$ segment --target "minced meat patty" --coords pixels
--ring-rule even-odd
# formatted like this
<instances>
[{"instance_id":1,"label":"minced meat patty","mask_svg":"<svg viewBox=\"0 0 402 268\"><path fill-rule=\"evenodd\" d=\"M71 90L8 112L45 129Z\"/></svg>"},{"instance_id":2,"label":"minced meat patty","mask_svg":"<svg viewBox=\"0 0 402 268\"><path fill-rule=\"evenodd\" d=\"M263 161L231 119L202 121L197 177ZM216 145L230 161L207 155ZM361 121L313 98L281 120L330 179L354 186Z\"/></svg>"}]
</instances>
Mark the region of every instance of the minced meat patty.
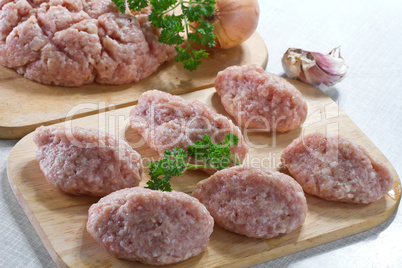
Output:
<instances>
[{"instance_id":1,"label":"minced meat patty","mask_svg":"<svg viewBox=\"0 0 402 268\"><path fill-rule=\"evenodd\" d=\"M307 212L307 202L301 186L292 178L285 174L275 171L265 169L242 166L236 166L226 169L220 170L210 177L198 183L193 195L204 204L218 225L230 231L243 235L256 238L271 238L285 233L289 233L300 227L304 222Z\"/></svg>"},{"instance_id":2,"label":"minced meat patty","mask_svg":"<svg viewBox=\"0 0 402 268\"><path fill-rule=\"evenodd\" d=\"M38 148L36 155L40 167L46 179L54 188L69 194L78 195L104 196L119 189L136 186L138 185L141 179L143 169L141 156L129 146L127 142L120 138L94 129L87 129L76 127L71 128L51 126L41 126L35 130L33 139Z\"/></svg>"},{"instance_id":3,"label":"minced meat patty","mask_svg":"<svg viewBox=\"0 0 402 268\"><path fill-rule=\"evenodd\" d=\"M307 104L302 95L293 85L284 79L266 71L260 66L252 64L241 66L231 66L219 72L215 81L215 87L217 92L226 111L241 125L249 129L258 129L275 132L285 132L297 128L305 121L307 114Z\"/></svg>"},{"instance_id":4,"label":"minced meat patty","mask_svg":"<svg viewBox=\"0 0 402 268\"><path fill-rule=\"evenodd\" d=\"M305 192L319 197L326 200L350 203L361 203L365 204L377 201L381 198L392 188L394 181L388 169L383 163L372 157L366 149L352 142L341 136L321 133L314 133L295 139L282 153L281 160L295 179L300 183Z\"/></svg>"},{"instance_id":5,"label":"minced meat patty","mask_svg":"<svg viewBox=\"0 0 402 268\"><path fill-rule=\"evenodd\" d=\"M158 42L158 29L151 26L146 13L137 15L121 14L110 0L13 0L0 0L0 64L7 67L16 69L18 73L22 74L27 78L45 84L67 86L78 86L94 82L115 85L136 82L149 76L164 62L173 58L176 52L173 46L169 46Z\"/></svg>"},{"instance_id":6,"label":"minced meat patty","mask_svg":"<svg viewBox=\"0 0 402 268\"><path fill-rule=\"evenodd\" d=\"M147 189L140 187L134 187L116 191L101 199L90 207L88 214L87 230L96 241L106 250L115 257L152 265L162 265L176 263L190 258L199 254L205 250L214 226L214 221L207 209L196 199L184 193L175 191L169 192Z\"/></svg>"},{"instance_id":7,"label":"minced meat patty","mask_svg":"<svg viewBox=\"0 0 402 268\"><path fill-rule=\"evenodd\" d=\"M149 90L141 95L137 105L130 111L130 120L131 126L136 132L140 133L147 143L153 150L157 151L160 156L163 156L165 151L178 147L187 150L188 146L202 139L204 135L209 135L213 142L223 142L225 137L229 132L239 137L239 143L231 148L232 154L237 157L240 161L244 160L248 151L248 147L240 130L230 119L216 112L206 105L196 100L186 100L181 97L157 90ZM217 170L207 168L202 170L210 174Z\"/></svg>"}]
</instances>

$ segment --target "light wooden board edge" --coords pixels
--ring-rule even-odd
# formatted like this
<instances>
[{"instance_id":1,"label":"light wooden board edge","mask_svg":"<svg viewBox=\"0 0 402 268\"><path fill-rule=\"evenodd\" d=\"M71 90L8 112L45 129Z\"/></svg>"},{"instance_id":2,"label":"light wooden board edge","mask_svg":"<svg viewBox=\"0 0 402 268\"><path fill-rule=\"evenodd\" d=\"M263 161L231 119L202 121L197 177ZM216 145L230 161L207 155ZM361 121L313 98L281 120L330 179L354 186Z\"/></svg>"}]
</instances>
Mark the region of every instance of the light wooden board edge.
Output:
<instances>
[{"instance_id":1,"label":"light wooden board edge","mask_svg":"<svg viewBox=\"0 0 402 268\"><path fill-rule=\"evenodd\" d=\"M319 237L315 237L314 239L301 241L294 244L290 251L288 246L285 251L285 246L280 246L276 248L270 249L269 251L258 254L258 256L252 256L245 258L243 258L241 263L239 262L227 263L229 264L219 267L236 268L242 268L251 266L263 263L263 262L273 260L282 257L286 256L308 249L344 238L364 232L378 226L386 221L394 214L397 209L399 205L400 199L392 208L388 209L379 217L372 220L350 226L349 228L335 231ZM399 187L400 189L400 182Z\"/></svg>"},{"instance_id":2,"label":"light wooden board edge","mask_svg":"<svg viewBox=\"0 0 402 268\"><path fill-rule=\"evenodd\" d=\"M400 194L400 180L395 170L389 162L381 152L377 151L377 158L381 158L382 161L386 163L395 179L395 184L394 188L396 192L395 201L389 208L380 215L367 221L350 226L347 230L336 230L329 234L324 236L316 237L313 239L307 240L292 244L290 248L285 244L276 246L265 252L251 256L245 257L232 263L230 262L222 266L216 266L219 267L245 267L294 253L299 251L332 241L370 229L386 221L396 210L399 204L401 195ZM59 267L68 267L54 249L38 223L29 206L24 205L25 203L19 189L13 182L9 164L8 166L8 177L14 193L27 215L31 215L29 219L38 233L48 251ZM359 130L352 121L352 124L362 133L357 133L368 139L360 129ZM9 160L14 153L15 148L18 148L18 143L10 154ZM370 147L376 148L374 144L370 141ZM127 108L124 109L124 115L128 112ZM200 97L203 92L197 92ZM122 109L113 111L119 113ZM21 142L30 137L25 137ZM83 118L80 120L84 120L87 118ZM293 82L297 84L298 82Z\"/></svg>"},{"instance_id":3,"label":"light wooden board edge","mask_svg":"<svg viewBox=\"0 0 402 268\"><path fill-rule=\"evenodd\" d=\"M17 200L24 212L30 222L47 250L47 251L57 266L61 268L69 268L62 259L60 255L54 250L50 240L49 240L37 219L32 211L29 206L25 205L27 203L24 198L24 197L21 193L17 187L11 180L12 177L9 171L10 171L7 164L7 174L10 185L13 192Z\"/></svg>"},{"instance_id":4,"label":"light wooden board edge","mask_svg":"<svg viewBox=\"0 0 402 268\"><path fill-rule=\"evenodd\" d=\"M58 123L64 121L66 117L66 113L59 113L55 116L51 116L47 119L39 120L31 119L32 122L25 121L21 122L18 121L19 115L7 114L7 111L0 108L1 113L0 116L0 139L19 139L31 132L37 127L41 125L49 125ZM256 31L249 39L240 45L241 49L246 48L246 50L253 47L254 58L247 60L244 64L254 63L260 65L265 69L268 62L268 53L267 48L263 40ZM208 88L213 86L213 82L210 78L206 79L202 77L198 77L200 85L194 85L191 83L186 83L183 85L176 86L169 91L169 93L177 95L204 89ZM129 84L130 88L137 92L126 93L133 99L127 100L121 100L117 103L114 103L114 108L117 109L135 105L137 102L137 98L141 93L155 88L144 88L141 82ZM71 119L74 119L96 114L101 110L98 109L93 109L75 113ZM27 80L11 70L7 70L8 74L6 80L12 79ZM161 66L158 70L164 69L168 66L178 66L182 63L176 63L172 61ZM103 93L93 100L97 102L101 100L105 101L106 106L108 106L107 98L103 97ZM197 71L193 72L197 77L203 74L203 69L197 73ZM189 72L180 67L176 67L183 72ZM218 49L214 49L211 51L217 54ZM28 80L25 82L32 84L36 83ZM93 85L87 85L84 87L93 87ZM63 98L63 93L61 93L60 98ZM91 93L97 89L91 89ZM257 47L259 48L258 51L254 51ZM146 86L149 83L144 81ZM200 69L204 68L201 64ZM123 86L114 86L118 88ZM152 75L151 77L146 79L152 79ZM80 103L79 99L76 103Z\"/></svg>"}]
</instances>

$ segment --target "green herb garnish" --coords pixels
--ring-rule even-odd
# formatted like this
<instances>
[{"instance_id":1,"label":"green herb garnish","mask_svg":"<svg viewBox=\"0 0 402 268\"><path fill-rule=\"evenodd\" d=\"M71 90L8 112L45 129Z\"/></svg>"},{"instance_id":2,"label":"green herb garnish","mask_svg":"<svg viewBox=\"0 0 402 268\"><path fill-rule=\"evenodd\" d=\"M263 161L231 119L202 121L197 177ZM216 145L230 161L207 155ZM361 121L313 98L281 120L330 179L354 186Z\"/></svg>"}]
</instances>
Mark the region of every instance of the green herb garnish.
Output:
<instances>
[{"instance_id":1,"label":"green herb garnish","mask_svg":"<svg viewBox=\"0 0 402 268\"><path fill-rule=\"evenodd\" d=\"M159 42L171 45L176 45L176 50L178 54L175 58L175 61L184 63L184 67L191 71L195 70L202 62L201 58L206 58L209 54L203 49L194 49L189 42L183 47L179 46L185 42L183 35L187 37L187 40L206 46L211 47L215 45L215 36L213 32L214 28L206 18L210 18L214 16L215 4L215 0L148 0L152 10L149 16L149 20L152 25L161 29L161 34L159 38ZM128 7L133 11L139 11L149 5L147 0L127 0ZM118 8L120 12L125 13L126 9L126 0L112 0ZM197 27L192 25L192 23L198 23Z\"/></svg>"},{"instance_id":2,"label":"green herb garnish","mask_svg":"<svg viewBox=\"0 0 402 268\"><path fill-rule=\"evenodd\" d=\"M209 135L204 135L202 140L196 142L188 147L188 153L183 149L177 147L171 150L166 150L164 155L159 161L152 161L148 164L150 171L150 179L147 183L147 188L155 190L172 191L170 180L173 176L178 176L187 170L193 168L212 168L220 170L230 167L231 164L240 165L241 161L234 156L230 151L230 147L237 145L239 140L237 136L233 134L227 134L223 143L213 143L211 140ZM189 157L193 158L197 162L202 161L204 164L192 164L187 162Z\"/></svg>"}]
</instances>

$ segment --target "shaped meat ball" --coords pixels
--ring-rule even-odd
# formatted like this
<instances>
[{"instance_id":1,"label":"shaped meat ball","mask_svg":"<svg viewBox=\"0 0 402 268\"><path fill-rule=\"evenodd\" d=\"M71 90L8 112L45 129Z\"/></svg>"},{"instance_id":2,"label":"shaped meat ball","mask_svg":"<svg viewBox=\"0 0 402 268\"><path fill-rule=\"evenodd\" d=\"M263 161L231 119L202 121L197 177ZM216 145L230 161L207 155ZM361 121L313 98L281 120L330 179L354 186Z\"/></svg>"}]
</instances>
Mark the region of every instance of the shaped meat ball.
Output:
<instances>
[{"instance_id":1,"label":"shaped meat ball","mask_svg":"<svg viewBox=\"0 0 402 268\"><path fill-rule=\"evenodd\" d=\"M117 191L101 199L90 207L87 225L87 230L100 245L111 254L118 258L141 262L146 264L159 265L175 263L188 259L201 253L206 247L213 229L214 221L207 209L196 199L184 193L172 191L166 192L151 190L140 187L135 187Z\"/></svg>"},{"instance_id":2,"label":"shaped meat ball","mask_svg":"<svg viewBox=\"0 0 402 268\"><path fill-rule=\"evenodd\" d=\"M231 147L231 153L241 161L243 161L248 151L248 147L239 128L228 118L214 111L206 105L198 101L188 101L178 96L156 90L151 90L142 94L137 105L130 111L130 122L133 129L141 134L151 148L156 151L163 157L164 151L178 147L187 150L188 146L199 140L207 133L210 137L212 142L223 142L225 137L229 133L235 134L240 139L236 146ZM213 172L210 168L206 172Z\"/></svg>"},{"instance_id":3,"label":"shaped meat ball","mask_svg":"<svg viewBox=\"0 0 402 268\"><path fill-rule=\"evenodd\" d=\"M231 168L222 170L217 172L209 178L198 183L193 195L205 205L218 225L230 231L250 237L259 238L271 238L286 233L290 233L302 225L305 219L307 212L307 203L302 189L300 185L288 175L275 171L259 168L254 168L242 166L236 166Z\"/></svg>"},{"instance_id":4,"label":"shaped meat ball","mask_svg":"<svg viewBox=\"0 0 402 268\"><path fill-rule=\"evenodd\" d=\"M33 139L37 146L36 157L47 181L55 188L68 194L79 195L104 196L114 191L124 188L137 186L141 179L143 169L141 156L134 150L122 139L94 129L86 129L78 127L69 128L52 126L45 127L41 126L35 130Z\"/></svg>"},{"instance_id":5,"label":"shaped meat ball","mask_svg":"<svg viewBox=\"0 0 402 268\"><path fill-rule=\"evenodd\" d=\"M284 79L273 74L264 71L264 69L257 65L245 65L243 66L235 66L229 67L218 73L215 83L216 90L226 111L241 125L247 128L251 128L275 132L285 132L296 128L302 124L305 120L307 115L307 104L303 98L301 93L291 84Z\"/></svg>"},{"instance_id":6,"label":"shaped meat ball","mask_svg":"<svg viewBox=\"0 0 402 268\"><path fill-rule=\"evenodd\" d=\"M394 181L387 167L382 163L370 155L363 147L356 144L339 135L332 135L320 133L313 133L306 136L295 139L282 153L281 160L295 179L300 183L305 192L327 200L350 203L361 203L365 204L377 201L387 193L392 187Z\"/></svg>"}]
</instances>

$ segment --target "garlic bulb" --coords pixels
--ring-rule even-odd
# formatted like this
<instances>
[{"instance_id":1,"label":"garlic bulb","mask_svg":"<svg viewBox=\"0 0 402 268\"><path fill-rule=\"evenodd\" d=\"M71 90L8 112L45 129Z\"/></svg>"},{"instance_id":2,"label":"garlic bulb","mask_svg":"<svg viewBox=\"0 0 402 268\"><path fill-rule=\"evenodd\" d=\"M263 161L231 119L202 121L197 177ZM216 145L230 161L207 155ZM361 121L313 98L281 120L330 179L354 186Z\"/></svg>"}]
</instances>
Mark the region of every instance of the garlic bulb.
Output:
<instances>
[{"instance_id":1,"label":"garlic bulb","mask_svg":"<svg viewBox=\"0 0 402 268\"><path fill-rule=\"evenodd\" d=\"M288 77L300 80L311 85L320 86L320 85L331 86L342 80L345 75L346 75L348 68L345 64L343 59L340 55L340 50L338 46L332 50L327 54L321 54L323 53L305 51L301 49L289 48L284 55L282 59L282 64L285 72Z\"/></svg>"}]
</instances>

